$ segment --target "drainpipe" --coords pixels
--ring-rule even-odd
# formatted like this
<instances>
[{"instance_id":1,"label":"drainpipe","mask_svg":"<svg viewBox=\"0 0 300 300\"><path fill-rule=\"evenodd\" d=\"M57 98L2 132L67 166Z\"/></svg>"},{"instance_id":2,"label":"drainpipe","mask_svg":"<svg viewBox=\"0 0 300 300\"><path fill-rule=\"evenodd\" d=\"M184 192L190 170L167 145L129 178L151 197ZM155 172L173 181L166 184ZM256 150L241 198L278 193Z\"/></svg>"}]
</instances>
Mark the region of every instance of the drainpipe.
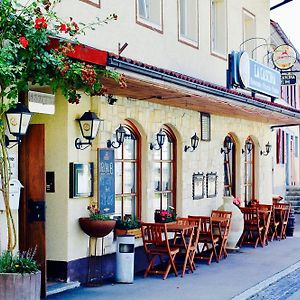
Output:
<instances>
[{"instance_id":1,"label":"drainpipe","mask_svg":"<svg viewBox=\"0 0 300 300\"><path fill-rule=\"evenodd\" d=\"M284 1L271 7L270 10L276 9L277 8L290 2L294 0L284 0Z\"/></svg>"}]
</instances>

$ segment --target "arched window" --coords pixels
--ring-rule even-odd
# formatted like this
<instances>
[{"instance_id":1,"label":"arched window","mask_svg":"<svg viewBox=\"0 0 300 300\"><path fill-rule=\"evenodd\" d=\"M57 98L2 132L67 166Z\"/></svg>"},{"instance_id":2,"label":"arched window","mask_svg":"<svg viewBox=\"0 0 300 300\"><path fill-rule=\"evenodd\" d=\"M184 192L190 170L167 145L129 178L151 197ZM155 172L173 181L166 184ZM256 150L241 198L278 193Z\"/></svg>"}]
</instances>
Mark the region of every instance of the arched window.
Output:
<instances>
[{"instance_id":1,"label":"arched window","mask_svg":"<svg viewBox=\"0 0 300 300\"><path fill-rule=\"evenodd\" d=\"M227 135L224 140L223 146L224 152L223 151L224 159L224 196L236 196L236 146L233 138L229 135ZM228 146L229 142L232 145L230 151L228 147Z\"/></svg>"},{"instance_id":2,"label":"arched window","mask_svg":"<svg viewBox=\"0 0 300 300\"><path fill-rule=\"evenodd\" d=\"M176 208L176 143L176 139L174 134L168 127L164 127L163 131L166 135L165 142L160 150L154 150L154 201L155 201L154 205L155 209L166 209L170 206Z\"/></svg>"},{"instance_id":3,"label":"arched window","mask_svg":"<svg viewBox=\"0 0 300 300\"><path fill-rule=\"evenodd\" d=\"M251 200L255 199L255 190L254 192L255 180L254 172L255 162L254 160L255 146L253 141L249 136L245 142L244 149L244 158L245 156L244 165L245 174L244 181L245 194L244 198L245 206L249 205Z\"/></svg>"},{"instance_id":4,"label":"arched window","mask_svg":"<svg viewBox=\"0 0 300 300\"><path fill-rule=\"evenodd\" d=\"M141 137L136 127L132 123L127 121L123 126L126 132L124 142L119 148L115 149L115 167L116 173L115 194L116 198L115 205L115 215L123 218L126 217L141 218L141 159L140 155L141 151Z\"/></svg>"}]
</instances>

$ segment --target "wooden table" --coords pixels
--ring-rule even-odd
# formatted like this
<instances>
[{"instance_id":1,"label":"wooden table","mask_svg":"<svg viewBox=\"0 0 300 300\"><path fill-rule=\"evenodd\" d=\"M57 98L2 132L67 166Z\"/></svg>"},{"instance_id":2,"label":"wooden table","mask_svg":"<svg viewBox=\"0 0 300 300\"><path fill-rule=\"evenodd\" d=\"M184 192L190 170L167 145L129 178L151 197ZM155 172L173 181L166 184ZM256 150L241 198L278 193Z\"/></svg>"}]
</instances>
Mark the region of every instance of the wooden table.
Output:
<instances>
[{"instance_id":1,"label":"wooden table","mask_svg":"<svg viewBox=\"0 0 300 300\"><path fill-rule=\"evenodd\" d=\"M193 272L194 268L193 266L193 262L190 255L191 243L193 238L194 230L194 226L192 225L185 224L169 223L171 224L167 224L167 231L170 232L175 233L174 240L174 245L176 242L176 237L180 237L180 238L183 242L183 248L185 251L185 257L181 277L183 277L185 273L187 265L188 264L191 271Z\"/></svg>"}]
</instances>

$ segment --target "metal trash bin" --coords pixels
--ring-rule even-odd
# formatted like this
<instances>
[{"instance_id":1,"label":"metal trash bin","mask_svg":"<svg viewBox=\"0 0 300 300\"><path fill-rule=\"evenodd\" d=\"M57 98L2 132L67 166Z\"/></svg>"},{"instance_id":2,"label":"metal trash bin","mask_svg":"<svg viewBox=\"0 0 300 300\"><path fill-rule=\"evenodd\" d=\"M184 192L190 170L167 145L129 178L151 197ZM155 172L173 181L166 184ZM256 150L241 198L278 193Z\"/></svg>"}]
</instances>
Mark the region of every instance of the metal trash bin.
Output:
<instances>
[{"instance_id":1,"label":"metal trash bin","mask_svg":"<svg viewBox=\"0 0 300 300\"><path fill-rule=\"evenodd\" d=\"M134 259L135 239L134 235L119 235L121 236L117 236L117 240L116 263L116 282L123 283L133 283L134 277Z\"/></svg>"},{"instance_id":2,"label":"metal trash bin","mask_svg":"<svg viewBox=\"0 0 300 300\"><path fill-rule=\"evenodd\" d=\"M287 225L286 232L286 236L293 237L294 233L295 223L295 219L294 210L293 207L290 211L290 212Z\"/></svg>"}]
</instances>

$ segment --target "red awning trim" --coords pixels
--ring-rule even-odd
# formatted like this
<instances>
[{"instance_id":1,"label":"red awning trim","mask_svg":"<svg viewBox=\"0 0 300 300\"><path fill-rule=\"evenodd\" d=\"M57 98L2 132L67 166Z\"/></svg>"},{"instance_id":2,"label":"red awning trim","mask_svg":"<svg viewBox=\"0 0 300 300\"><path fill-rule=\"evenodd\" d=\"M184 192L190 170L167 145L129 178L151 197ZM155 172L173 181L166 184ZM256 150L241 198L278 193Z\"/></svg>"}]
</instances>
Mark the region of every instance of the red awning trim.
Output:
<instances>
[{"instance_id":1,"label":"red awning trim","mask_svg":"<svg viewBox=\"0 0 300 300\"><path fill-rule=\"evenodd\" d=\"M77 44L75 45L74 46L74 51L71 52L71 51L67 53L67 56L76 59L98 65L103 66L107 66L108 53L107 51L99 50L83 44ZM50 37L50 43L48 47L49 49L51 48L55 49L59 47L59 44L61 39L54 37Z\"/></svg>"}]
</instances>

